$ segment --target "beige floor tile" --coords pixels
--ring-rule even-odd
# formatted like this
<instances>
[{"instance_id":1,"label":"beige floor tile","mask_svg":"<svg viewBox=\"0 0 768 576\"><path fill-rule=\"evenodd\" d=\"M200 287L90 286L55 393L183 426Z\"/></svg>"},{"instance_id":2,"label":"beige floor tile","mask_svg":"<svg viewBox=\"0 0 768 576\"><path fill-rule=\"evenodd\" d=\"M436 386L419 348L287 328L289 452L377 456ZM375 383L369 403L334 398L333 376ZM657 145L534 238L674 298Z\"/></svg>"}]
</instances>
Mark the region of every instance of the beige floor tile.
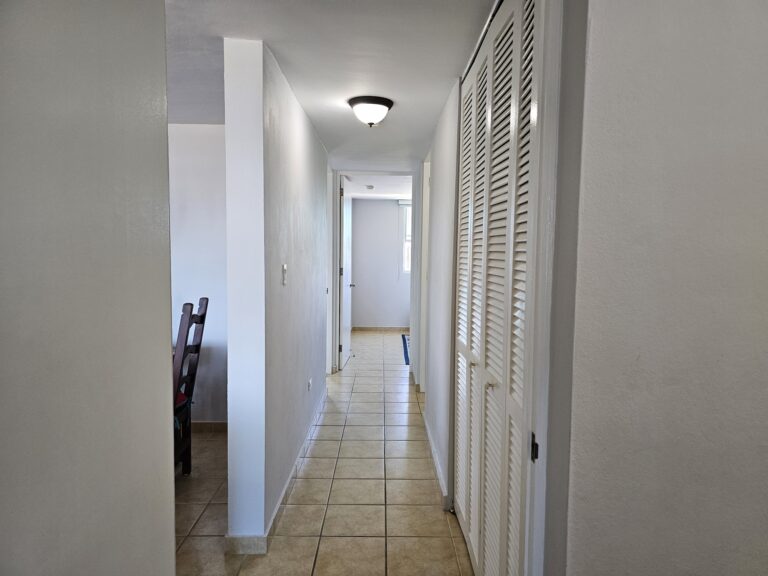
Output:
<instances>
[{"instance_id":1,"label":"beige floor tile","mask_svg":"<svg viewBox=\"0 0 768 576\"><path fill-rule=\"evenodd\" d=\"M474 576L471 560L465 541L463 537L453 539L454 548L456 553L458 563L461 576Z\"/></svg>"},{"instance_id":2,"label":"beige floor tile","mask_svg":"<svg viewBox=\"0 0 768 576\"><path fill-rule=\"evenodd\" d=\"M341 426L345 425L346 421L346 414L342 413L320 413L317 421L317 425L322 426Z\"/></svg>"},{"instance_id":3,"label":"beige floor tile","mask_svg":"<svg viewBox=\"0 0 768 576\"><path fill-rule=\"evenodd\" d=\"M386 459L386 477L389 479L435 479L434 465L432 459L393 459Z\"/></svg>"},{"instance_id":4,"label":"beige floor tile","mask_svg":"<svg viewBox=\"0 0 768 576\"><path fill-rule=\"evenodd\" d=\"M342 459L340 458L337 463L334 478L358 479L384 479L384 459Z\"/></svg>"},{"instance_id":5,"label":"beige floor tile","mask_svg":"<svg viewBox=\"0 0 768 576\"><path fill-rule=\"evenodd\" d=\"M385 504L385 481L377 479L334 479L330 496L329 504Z\"/></svg>"},{"instance_id":6,"label":"beige floor tile","mask_svg":"<svg viewBox=\"0 0 768 576\"><path fill-rule=\"evenodd\" d=\"M326 514L322 532L322 536L385 536L385 507L381 505L329 505Z\"/></svg>"},{"instance_id":7,"label":"beige floor tile","mask_svg":"<svg viewBox=\"0 0 768 576\"><path fill-rule=\"evenodd\" d=\"M287 504L322 505L327 504L332 482L332 479L296 479L287 500Z\"/></svg>"},{"instance_id":8,"label":"beige floor tile","mask_svg":"<svg viewBox=\"0 0 768 576\"><path fill-rule=\"evenodd\" d=\"M225 554L225 541L223 537L188 537L183 542L176 554L176 576L233 576L237 575L245 556Z\"/></svg>"},{"instance_id":9,"label":"beige floor tile","mask_svg":"<svg viewBox=\"0 0 768 576\"><path fill-rule=\"evenodd\" d=\"M350 402L349 407L349 414L362 413L375 413L384 414L384 402Z\"/></svg>"},{"instance_id":10,"label":"beige floor tile","mask_svg":"<svg viewBox=\"0 0 768 576\"><path fill-rule=\"evenodd\" d=\"M247 556L243 562L239 575L244 576L311 576L314 561L319 539L318 537L294 537L276 536L270 540L267 555Z\"/></svg>"},{"instance_id":11,"label":"beige floor tile","mask_svg":"<svg viewBox=\"0 0 768 576\"><path fill-rule=\"evenodd\" d=\"M336 458L304 458L299 468L297 476L299 478L333 478L336 462Z\"/></svg>"},{"instance_id":12,"label":"beige floor tile","mask_svg":"<svg viewBox=\"0 0 768 576\"><path fill-rule=\"evenodd\" d=\"M349 402L352 391L344 392L328 391L327 395L327 399L331 401L338 402Z\"/></svg>"},{"instance_id":13,"label":"beige floor tile","mask_svg":"<svg viewBox=\"0 0 768 576\"><path fill-rule=\"evenodd\" d=\"M275 536L319 536L321 531L326 507L318 505L286 505L282 507L282 513L277 525L275 532Z\"/></svg>"},{"instance_id":14,"label":"beige floor tile","mask_svg":"<svg viewBox=\"0 0 768 576\"><path fill-rule=\"evenodd\" d=\"M449 514L446 516L449 526L449 528L452 538L463 538L463 534L457 517L453 514Z\"/></svg>"},{"instance_id":15,"label":"beige floor tile","mask_svg":"<svg viewBox=\"0 0 768 576\"><path fill-rule=\"evenodd\" d=\"M176 534L184 536L188 534L203 512L206 506L205 504L195 504L177 503L175 506L175 516Z\"/></svg>"},{"instance_id":16,"label":"beige floor tile","mask_svg":"<svg viewBox=\"0 0 768 576\"><path fill-rule=\"evenodd\" d=\"M336 440L316 440L310 442L307 447L306 458L334 458L338 457L339 450L341 441Z\"/></svg>"},{"instance_id":17,"label":"beige floor tile","mask_svg":"<svg viewBox=\"0 0 768 576\"><path fill-rule=\"evenodd\" d=\"M343 434L344 426L328 426L324 425L322 426L315 426L312 432L312 439L317 440L340 440Z\"/></svg>"},{"instance_id":18,"label":"beige floor tile","mask_svg":"<svg viewBox=\"0 0 768 576\"><path fill-rule=\"evenodd\" d=\"M196 455L193 451L191 476L198 477L218 478L222 479L227 476L228 468L228 463L226 453L222 455L216 456L211 455L207 456Z\"/></svg>"},{"instance_id":19,"label":"beige floor tile","mask_svg":"<svg viewBox=\"0 0 768 576\"><path fill-rule=\"evenodd\" d=\"M353 391L355 393L379 393L383 392L383 384L379 383L364 384L362 383L355 383Z\"/></svg>"},{"instance_id":20,"label":"beige floor tile","mask_svg":"<svg viewBox=\"0 0 768 576\"><path fill-rule=\"evenodd\" d=\"M411 441L391 440L385 441L385 456L388 458L425 458L430 457L430 452L428 442L416 440Z\"/></svg>"},{"instance_id":21,"label":"beige floor tile","mask_svg":"<svg viewBox=\"0 0 768 576\"><path fill-rule=\"evenodd\" d=\"M424 427L404 426L385 426L385 440L420 440L424 441L427 440L425 428Z\"/></svg>"},{"instance_id":22,"label":"beige floor tile","mask_svg":"<svg viewBox=\"0 0 768 576\"><path fill-rule=\"evenodd\" d=\"M225 479L217 491L211 499L211 503L215 503L219 504L228 502L228 483L226 479Z\"/></svg>"},{"instance_id":23,"label":"beige floor tile","mask_svg":"<svg viewBox=\"0 0 768 576\"><path fill-rule=\"evenodd\" d=\"M394 536L451 537L445 513L440 506L437 506L387 505L387 536Z\"/></svg>"},{"instance_id":24,"label":"beige floor tile","mask_svg":"<svg viewBox=\"0 0 768 576\"><path fill-rule=\"evenodd\" d=\"M208 503L217 491L224 481L222 478L196 477L179 475L175 481L175 501L178 503Z\"/></svg>"},{"instance_id":25,"label":"beige floor tile","mask_svg":"<svg viewBox=\"0 0 768 576\"><path fill-rule=\"evenodd\" d=\"M344 428L343 436L343 440L367 440L371 441L375 440L384 441L384 426L349 426Z\"/></svg>"},{"instance_id":26,"label":"beige floor tile","mask_svg":"<svg viewBox=\"0 0 768 576\"><path fill-rule=\"evenodd\" d=\"M450 538L387 538L387 568L388 576L459 576L459 570L453 544Z\"/></svg>"},{"instance_id":27,"label":"beige floor tile","mask_svg":"<svg viewBox=\"0 0 768 576\"><path fill-rule=\"evenodd\" d=\"M382 392L374 393L357 393L353 392L350 399L350 403L363 403L382 402L384 397Z\"/></svg>"},{"instance_id":28,"label":"beige floor tile","mask_svg":"<svg viewBox=\"0 0 768 576\"><path fill-rule=\"evenodd\" d=\"M353 392L364 392L364 390L357 390L357 386L364 386L368 385L377 386L380 388L377 390L372 390L372 392L380 392L382 391L381 387L383 387L383 377L379 376L361 376L357 377L356 376Z\"/></svg>"},{"instance_id":29,"label":"beige floor tile","mask_svg":"<svg viewBox=\"0 0 768 576\"><path fill-rule=\"evenodd\" d=\"M438 485L435 480L408 480L386 479L386 492L387 504L398 505L440 505L442 500Z\"/></svg>"},{"instance_id":30,"label":"beige floor tile","mask_svg":"<svg viewBox=\"0 0 768 576\"><path fill-rule=\"evenodd\" d=\"M384 397L384 403L412 403L417 402L417 397L415 392L409 392L394 391L390 392L385 392Z\"/></svg>"},{"instance_id":31,"label":"beige floor tile","mask_svg":"<svg viewBox=\"0 0 768 576\"><path fill-rule=\"evenodd\" d=\"M341 449L339 453L339 458L384 458L384 442L381 440L372 441L366 440L343 440L341 444Z\"/></svg>"},{"instance_id":32,"label":"beige floor tile","mask_svg":"<svg viewBox=\"0 0 768 576\"><path fill-rule=\"evenodd\" d=\"M351 393L354 386L354 378L349 378L344 382L328 382L326 388L328 393L338 392L345 393Z\"/></svg>"},{"instance_id":33,"label":"beige floor tile","mask_svg":"<svg viewBox=\"0 0 768 576\"><path fill-rule=\"evenodd\" d=\"M391 426L416 426L423 427L424 423L423 416L419 413L387 413L385 419L385 424Z\"/></svg>"},{"instance_id":34,"label":"beige floor tile","mask_svg":"<svg viewBox=\"0 0 768 576\"><path fill-rule=\"evenodd\" d=\"M355 537L348 538L342 537L323 537L320 541L314 575L319 576L385 576L385 559L386 551L385 538Z\"/></svg>"},{"instance_id":35,"label":"beige floor tile","mask_svg":"<svg viewBox=\"0 0 768 576\"><path fill-rule=\"evenodd\" d=\"M209 504L204 511L193 528L190 533L191 536L222 536L226 535L228 526L228 504Z\"/></svg>"},{"instance_id":36,"label":"beige floor tile","mask_svg":"<svg viewBox=\"0 0 768 576\"><path fill-rule=\"evenodd\" d=\"M321 413L347 413L349 406L349 402L335 402L331 400L324 402L323 406L321 409Z\"/></svg>"},{"instance_id":37,"label":"beige floor tile","mask_svg":"<svg viewBox=\"0 0 768 576\"><path fill-rule=\"evenodd\" d=\"M346 418L346 426L384 426L384 414L358 413L348 414Z\"/></svg>"},{"instance_id":38,"label":"beige floor tile","mask_svg":"<svg viewBox=\"0 0 768 576\"><path fill-rule=\"evenodd\" d=\"M359 369L355 372L357 377L383 377L383 368L379 367L381 368L375 369Z\"/></svg>"},{"instance_id":39,"label":"beige floor tile","mask_svg":"<svg viewBox=\"0 0 768 576\"><path fill-rule=\"evenodd\" d=\"M385 413L391 414L392 413L420 413L418 403L414 401L415 402L395 402L385 403Z\"/></svg>"}]
</instances>

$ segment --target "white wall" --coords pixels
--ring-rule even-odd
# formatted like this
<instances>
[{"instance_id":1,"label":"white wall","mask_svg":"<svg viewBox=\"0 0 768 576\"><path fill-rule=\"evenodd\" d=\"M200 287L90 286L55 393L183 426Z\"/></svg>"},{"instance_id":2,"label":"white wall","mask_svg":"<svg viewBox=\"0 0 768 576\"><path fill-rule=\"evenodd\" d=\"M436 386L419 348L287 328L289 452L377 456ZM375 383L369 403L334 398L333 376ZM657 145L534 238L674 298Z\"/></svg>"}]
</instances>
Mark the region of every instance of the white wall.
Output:
<instances>
[{"instance_id":1,"label":"white wall","mask_svg":"<svg viewBox=\"0 0 768 576\"><path fill-rule=\"evenodd\" d=\"M431 182L429 208L428 268L426 346L423 357L426 362L426 384L424 388L427 396L425 420L432 447L442 492L447 497L452 491L452 454L453 368L454 361L453 352L455 237L456 174L459 93L458 81L452 89L441 115L435 134L431 151Z\"/></svg>"},{"instance_id":2,"label":"white wall","mask_svg":"<svg viewBox=\"0 0 768 576\"><path fill-rule=\"evenodd\" d=\"M0 573L7 575L153 574L169 576L174 573L173 454L171 388L170 269L165 81L164 2L157 0L23 2L10 0L0 4L0 293L0 514Z\"/></svg>"},{"instance_id":3,"label":"white wall","mask_svg":"<svg viewBox=\"0 0 768 576\"><path fill-rule=\"evenodd\" d=\"M762 575L768 571L768 417L768 225L767 113L768 4L757 0L689 2L592 0L589 9L574 344L571 469L568 554L568 574L592 576L626 574Z\"/></svg>"},{"instance_id":4,"label":"white wall","mask_svg":"<svg viewBox=\"0 0 768 576\"><path fill-rule=\"evenodd\" d=\"M408 327L410 323L410 287L411 273L403 273L403 209L396 200L353 199L352 234L352 280L355 285L352 292L352 327Z\"/></svg>"},{"instance_id":5,"label":"white wall","mask_svg":"<svg viewBox=\"0 0 768 576\"><path fill-rule=\"evenodd\" d=\"M316 410L323 397L326 361L327 259L327 153L322 143L271 53L265 48L264 59L264 152L267 323L266 456L266 510L274 516ZM287 284L283 286L281 267L285 263L288 267ZM309 379L314 382L310 391L307 386Z\"/></svg>"},{"instance_id":6,"label":"white wall","mask_svg":"<svg viewBox=\"0 0 768 576\"><path fill-rule=\"evenodd\" d=\"M196 307L200 297L208 296L209 303L200 362L194 394L193 419L197 421L227 421L226 392L227 381L226 314L226 189L225 134L223 125L172 125L168 127L169 147L169 174L170 192L173 335L175 339L181 314L181 306L186 302L192 302Z\"/></svg>"},{"instance_id":7,"label":"white wall","mask_svg":"<svg viewBox=\"0 0 768 576\"><path fill-rule=\"evenodd\" d=\"M245 552L263 551L265 528L266 382L266 323L264 182L263 47L261 42L224 38L225 76L225 103L227 255L228 451L228 535L233 550Z\"/></svg>"},{"instance_id":8,"label":"white wall","mask_svg":"<svg viewBox=\"0 0 768 576\"><path fill-rule=\"evenodd\" d=\"M229 541L232 548L241 551L263 551L267 534L325 391L327 283L327 153L271 53L258 41L225 39L228 294L229 424ZM282 266L288 265L284 284Z\"/></svg>"}]
</instances>

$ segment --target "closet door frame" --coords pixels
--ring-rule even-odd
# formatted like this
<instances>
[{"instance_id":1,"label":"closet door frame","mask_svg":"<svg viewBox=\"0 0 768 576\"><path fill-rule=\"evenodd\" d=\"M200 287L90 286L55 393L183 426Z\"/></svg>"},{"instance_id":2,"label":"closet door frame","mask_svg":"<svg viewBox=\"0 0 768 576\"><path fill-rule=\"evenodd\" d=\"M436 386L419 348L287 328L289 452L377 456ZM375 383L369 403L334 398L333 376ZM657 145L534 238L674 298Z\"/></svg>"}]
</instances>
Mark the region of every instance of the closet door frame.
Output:
<instances>
[{"instance_id":1,"label":"closet door frame","mask_svg":"<svg viewBox=\"0 0 768 576\"><path fill-rule=\"evenodd\" d=\"M530 395L528 420L531 432L535 433L539 452L537 462L531 462L532 439L525 443L523 456L527 461L525 528L521 550L524 550L524 575L529 576L542 576L544 571L544 525L546 500L547 434L548 421L552 284L556 214L557 172L563 0L537 0L534 76L537 117L536 135L534 145L538 158L535 175L538 179L536 204L531 224L529 269L533 272L528 291L530 302L527 310L526 359L528 365L526 391ZM474 86L480 62L488 58L490 93L493 33L497 33L500 18L490 21L470 68L461 79L458 116L459 148L461 141L461 112L465 93L464 82L470 80ZM472 216L470 212L468 328L466 352L468 379L471 373L469 362L472 358L471 335L471 284ZM458 233L461 159L458 149L456 229ZM497 14L502 4L511 3L522 5L521 0L497 0L490 14ZM477 558L470 549L472 564L478 574L482 574L482 558ZM459 344L454 326L454 352L451 358L454 375ZM455 478L455 458L450 457L450 477ZM458 294L454 294L454 310L458 311ZM451 405L450 422L454 421L455 407ZM484 321L481 329L485 334L486 326ZM483 300L483 320L486 304ZM453 436L449 445L454 448ZM458 267L454 273L458 281ZM516 150L516 140L511 147ZM474 180L471 189L474 196ZM455 388L455 376L451 383ZM455 256L458 264L458 250Z\"/></svg>"}]
</instances>

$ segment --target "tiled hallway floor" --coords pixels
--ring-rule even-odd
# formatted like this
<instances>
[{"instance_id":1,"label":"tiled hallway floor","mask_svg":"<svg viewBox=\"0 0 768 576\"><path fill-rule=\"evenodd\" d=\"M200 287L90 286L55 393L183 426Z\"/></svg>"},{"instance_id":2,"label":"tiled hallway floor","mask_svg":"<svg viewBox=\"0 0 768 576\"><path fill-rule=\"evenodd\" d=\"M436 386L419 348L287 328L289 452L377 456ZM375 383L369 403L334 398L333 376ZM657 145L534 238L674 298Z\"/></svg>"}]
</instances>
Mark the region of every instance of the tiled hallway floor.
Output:
<instances>
[{"instance_id":1,"label":"tiled hallway floor","mask_svg":"<svg viewBox=\"0 0 768 576\"><path fill-rule=\"evenodd\" d=\"M222 434L207 434L194 437L193 472L189 478L177 477L177 575L275 576L304 575L467 575L472 573L466 546L454 516L441 510L441 499L422 418L423 400L409 384L399 332L372 333L364 332L353 334L354 356L343 371L327 379L328 396L311 434L311 438L277 517L266 556L225 556L223 535L226 531L226 437Z\"/></svg>"}]
</instances>

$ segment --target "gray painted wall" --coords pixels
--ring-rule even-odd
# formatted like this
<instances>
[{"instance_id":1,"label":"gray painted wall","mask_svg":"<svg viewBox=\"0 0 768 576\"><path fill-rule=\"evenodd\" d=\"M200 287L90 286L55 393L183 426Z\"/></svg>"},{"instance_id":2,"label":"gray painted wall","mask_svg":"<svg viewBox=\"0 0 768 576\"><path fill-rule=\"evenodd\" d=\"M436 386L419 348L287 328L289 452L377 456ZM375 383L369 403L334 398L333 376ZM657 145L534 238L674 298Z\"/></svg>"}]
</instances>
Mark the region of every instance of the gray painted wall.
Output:
<instances>
[{"instance_id":1,"label":"gray painted wall","mask_svg":"<svg viewBox=\"0 0 768 576\"><path fill-rule=\"evenodd\" d=\"M226 240L226 186L225 133L223 125L188 125L171 124L169 128L169 172L170 192L173 334L175 339L181 314L181 307L186 301L196 305L201 296L209 297L209 303L200 362L194 394L193 419L197 421L227 421L227 403Z\"/></svg>"},{"instance_id":2,"label":"gray painted wall","mask_svg":"<svg viewBox=\"0 0 768 576\"><path fill-rule=\"evenodd\" d=\"M325 388L326 341L327 228L327 155L322 143L271 53L265 46L264 55L264 179L265 201L266 292L266 513L275 514ZM288 265L287 284L282 285L282 264ZM314 383L310 391L307 385L310 377Z\"/></svg>"},{"instance_id":3,"label":"gray painted wall","mask_svg":"<svg viewBox=\"0 0 768 576\"><path fill-rule=\"evenodd\" d=\"M155 574L169 576L174 573L174 530L172 448L170 270L165 73L164 2L156 0L26 2L7 0L0 4L0 238L0 439L0 574L9 575Z\"/></svg>"},{"instance_id":4,"label":"gray painted wall","mask_svg":"<svg viewBox=\"0 0 768 576\"><path fill-rule=\"evenodd\" d=\"M768 573L768 417L768 353L768 164L768 139L767 4L759 0L686 2L594 0L590 1L580 196L573 369L573 396L568 549L568 574L593 576L627 574L759 575Z\"/></svg>"},{"instance_id":5,"label":"gray painted wall","mask_svg":"<svg viewBox=\"0 0 768 576\"><path fill-rule=\"evenodd\" d=\"M352 280L355 285L352 292L352 327L408 327L410 323L411 274L402 271L403 251L403 224L402 209L396 200L381 200L353 199L352 234Z\"/></svg>"},{"instance_id":6,"label":"gray painted wall","mask_svg":"<svg viewBox=\"0 0 768 576\"><path fill-rule=\"evenodd\" d=\"M445 496L452 491L452 449L453 371L454 275L456 186L458 133L459 87L458 81L451 92L440 117L436 130L431 151L431 184L429 210L429 238L427 318L426 350L423 357L426 361L426 380L425 391L427 396L425 422L432 445L440 484Z\"/></svg>"}]
</instances>

